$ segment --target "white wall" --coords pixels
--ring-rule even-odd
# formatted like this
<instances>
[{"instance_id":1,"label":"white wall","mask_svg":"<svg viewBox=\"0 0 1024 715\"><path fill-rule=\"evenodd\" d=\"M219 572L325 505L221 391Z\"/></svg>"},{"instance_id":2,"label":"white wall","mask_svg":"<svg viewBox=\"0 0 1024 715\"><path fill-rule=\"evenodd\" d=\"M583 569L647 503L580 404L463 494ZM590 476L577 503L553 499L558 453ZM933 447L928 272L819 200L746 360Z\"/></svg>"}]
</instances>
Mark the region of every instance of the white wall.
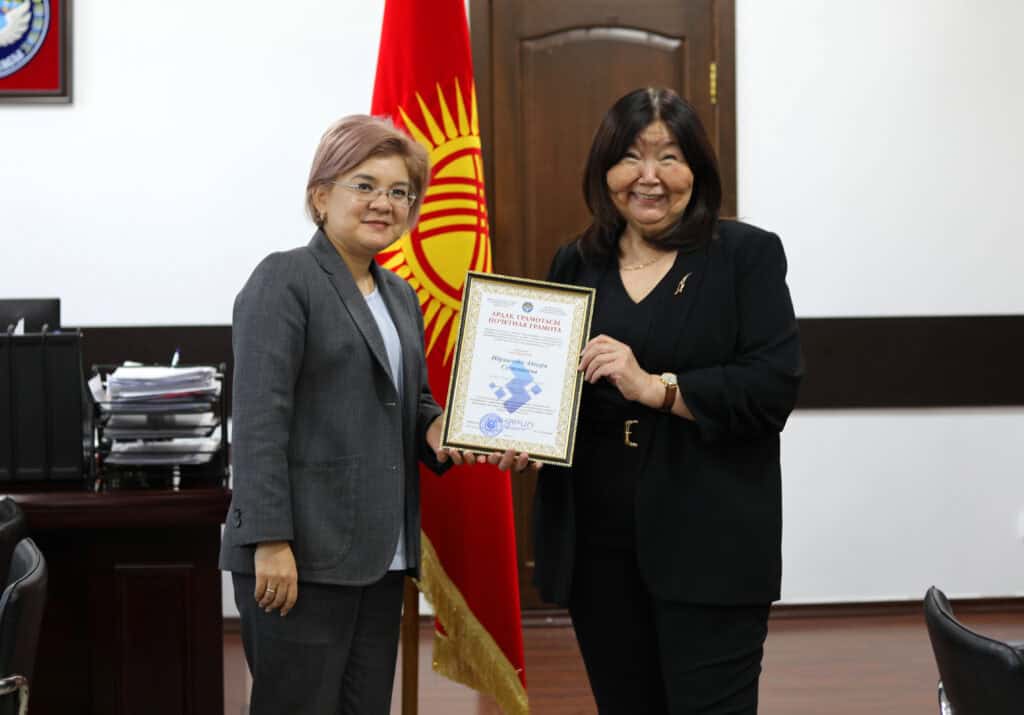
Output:
<instances>
[{"instance_id":1,"label":"white wall","mask_svg":"<svg viewBox=\"0 0 1024 715\"><path fill-rule=\"evenodd\" d=\"M369 107L383 4L297 0L286 7L266 0L209 4L196 19L150 0L128 3L99 0L75 7L75 103L66 107L0 106L0 295L60 295L66 325L229 323L233 294L265 253L304 241L311 230L302 213L302 190L315 142L330 119ZM1024 51L1010 35L1024 24L1024 5L1014 0L871 0L857 4L784 0L736 0L740 215L781 233L790 256L790 284L801 317L1024 313L1024 282L1015 278L1024 259L1019 167L1024 161L1024 94L1018 91ZM1024 547L1017 522L1024 507L1021 449L1024 409L985 410L807 411L795 414L784 436L785 558L784 598L790 603L920 597L931 582L956 595L1024 595ZM226 613L235 612L225 591Z\"/></svg>"},{"instance_id":2,"label":"white wall","mask_svg":"<svg viewBox=\"0 0 1024 715\"><path fill-rule=\"evenodd\" d=\"M919 599L933 583L952 595L974 597L1024 595L1024 481L1021 470L1024 408L989 408L965 410L865 410L803 411L793 414L783 436L784 565L783 598L787 603Z\"/></svg>"},{"instance_id":3,"label":"white wall","mask_svg":"<svg viewBox=\"0 0 1024 715\"><path fill-rule=\"evenodd\" d=\"M779 232L788 250L793 295L802 317L1024 313L1024 282L1018 278L1024 255L1021 170L1024 160L1024 93L1021 89L1024 54L1018 35L1024 23L1024 4L1017 0L868 0L851 4L816 0L737 0L738 197L740 215Z\"/></svg>"},{"instance_id":4,"label":"white wall","mask_svg":"<svg viewBox=\"0 0 1024 715\"><path fill-rule=\"evenodd\" d=\"M62 107L21 105L0 107L0 295L61 295L64 325L229 324L233 297L257 262L268 252L306 242L313 229L303 214L304 186L316 143L329 122L345 114L369 111L384 0L366 2L238 0L205 4L191 13L154 0L127 3L101 0L75 6L74 105Z\"/></svg>"}]
</instances>

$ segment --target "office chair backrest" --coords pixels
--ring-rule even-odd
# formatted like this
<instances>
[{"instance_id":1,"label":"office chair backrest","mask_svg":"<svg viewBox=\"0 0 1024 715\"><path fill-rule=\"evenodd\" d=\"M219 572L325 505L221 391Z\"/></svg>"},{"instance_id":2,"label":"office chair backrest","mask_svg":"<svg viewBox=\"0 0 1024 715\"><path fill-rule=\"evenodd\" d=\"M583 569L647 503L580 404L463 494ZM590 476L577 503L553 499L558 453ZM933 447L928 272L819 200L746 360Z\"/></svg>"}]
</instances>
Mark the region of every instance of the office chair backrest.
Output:
<instances>
[{"instance_id":1,"label":"office chair backrest","mask_svg":"<svg viewBox=\"0 0 1024 715\"><path fill-rule=\"evenodd\" d=\"M9 569L13 553L17 544L27 535L27 526L24 514L13 499L7 497L0 500L0 583L6 584Z\"/></svg>"},{"instance_id":2,"label":"office chair backrest","mask_svg":"<svg viewBox=\"0 0 1024 715\"><path fill-rule=\"evenodd\" d=\"M47 573L45 559L32 539L26 538L19 542L14 551L6 587L0 597L0 678L16 674L26 676L31 684L40 629L46 599Z\"/></svg>"},{"instance_id":3,"label":"office chair backrest","mask_svg":"<svg viewBox=\"0 0 1024 715\"><path fill-rule=\"evenodd\" d=\"M945 693L957 715L1020 715L1024 710L1024 656L1006 643L978 634L956 621L947 597L933 585L927 592L924 603L925 618L934 654Z\"/></svg>"}]
</instances>

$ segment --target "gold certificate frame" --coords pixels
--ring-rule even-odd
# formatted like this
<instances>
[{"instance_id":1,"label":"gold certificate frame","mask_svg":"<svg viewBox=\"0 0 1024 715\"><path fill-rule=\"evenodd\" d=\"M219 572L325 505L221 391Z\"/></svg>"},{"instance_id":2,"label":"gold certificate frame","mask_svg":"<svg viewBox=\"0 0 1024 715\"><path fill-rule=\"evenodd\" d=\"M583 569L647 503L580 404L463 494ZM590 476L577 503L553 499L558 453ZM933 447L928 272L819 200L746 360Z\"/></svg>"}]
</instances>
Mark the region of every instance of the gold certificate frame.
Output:
<instances>
[{"instance_id":1,"label":"gold certificate frame","mask_svg":"<svg viewBox=\"0 0 1024 715\"><path fill-rule=\"evenodd\" d=\"M569 467L572 463L583 375L578 370L580 355L590 333L595 291L589 288L469 271L464 289L460 321L442 431L442 446L477 452L527 452L533 461Z\"/></svg>"}]
</instances>

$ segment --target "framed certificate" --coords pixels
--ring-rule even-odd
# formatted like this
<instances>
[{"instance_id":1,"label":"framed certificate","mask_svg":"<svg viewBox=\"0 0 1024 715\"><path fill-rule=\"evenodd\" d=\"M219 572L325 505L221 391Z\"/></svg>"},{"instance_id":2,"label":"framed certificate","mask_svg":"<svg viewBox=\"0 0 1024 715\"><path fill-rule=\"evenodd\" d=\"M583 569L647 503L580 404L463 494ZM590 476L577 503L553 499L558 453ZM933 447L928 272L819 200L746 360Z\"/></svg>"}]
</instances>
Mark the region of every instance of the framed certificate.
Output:
<instances>
[{"instance_id":1,"label":"framed certificate","mask_svg":"<svg viewBox=\"0 0 1024 715\"><path fill-rule=\"evenodd\" d=\"M442 446L479 452L526 451L534 461L571 467L583 376L578 370L580 355L589 336L593 309L594 289L481 273L469 272L464 288L461 316L442 434Z\"/></svg>"}]
</instances>

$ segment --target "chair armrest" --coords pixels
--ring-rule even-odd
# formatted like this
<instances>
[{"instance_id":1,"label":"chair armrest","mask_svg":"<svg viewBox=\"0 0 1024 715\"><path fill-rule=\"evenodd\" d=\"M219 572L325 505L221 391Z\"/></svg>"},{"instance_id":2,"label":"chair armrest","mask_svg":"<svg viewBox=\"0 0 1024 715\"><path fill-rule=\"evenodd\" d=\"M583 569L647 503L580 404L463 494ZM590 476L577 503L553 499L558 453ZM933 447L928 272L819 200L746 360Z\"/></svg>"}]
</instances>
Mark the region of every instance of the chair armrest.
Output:
<instances>
[{"instance_id":1,"label":"chair armrest","mask_svg":"<svg viewBox=\"0 0 1024 715\"><path fill-rule=\"evenodd\" d=\"M18 693L18 715L27 715L28 708L29 690L28 680L24 676L18 675L13 675L0 679L0 697L14 693Z\"/></svg>"},{"instance_id":2,"label":"chair armrest","mask_svg":"<svg viewBox=\"0 0 1024 715\"><path fill-rule=\"evenodd\" d=\"M12 675L7 677L0 679L0 695L5 695L13 693L17 691L21 688L27 688L28 682L24 676L18 675Z\"/></svg>"}]
</instances>

